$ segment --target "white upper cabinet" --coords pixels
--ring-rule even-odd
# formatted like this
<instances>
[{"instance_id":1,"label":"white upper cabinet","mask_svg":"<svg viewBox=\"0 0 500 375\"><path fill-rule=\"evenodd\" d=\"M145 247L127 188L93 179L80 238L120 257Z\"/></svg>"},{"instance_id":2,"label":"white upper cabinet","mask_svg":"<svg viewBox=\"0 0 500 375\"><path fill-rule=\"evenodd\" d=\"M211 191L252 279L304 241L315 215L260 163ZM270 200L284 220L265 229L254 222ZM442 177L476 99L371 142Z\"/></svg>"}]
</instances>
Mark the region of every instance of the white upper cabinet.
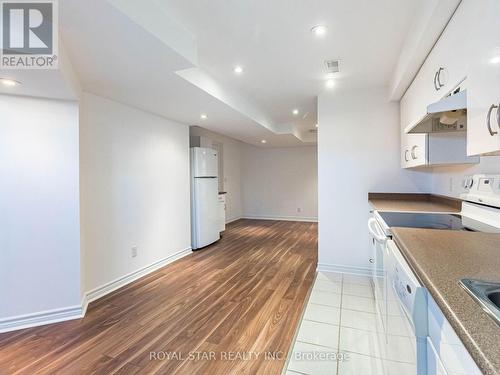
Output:
<instances>
[{"instance_id":1,"label":"white upper cabinet","mask_svg":"<svg viewBox=\"0 0 500 375\"><path fill-rule=\"evenodd\" d=\"M467 151L469 155L490 154L500 154L500 112L498 107L500 103L500 0L466 0L474 3L474 9L468 16L475 21L474 28L469 29L474 41L470 57L470 65L468 77L468 90L467 102L468 110Z\"/></svg>"},{"instance_id":2,"label":"white upper cabinet","mask_svg":"<svg viewBox=\"0 0 500 375\"><path fill-rule=\"evenodd\" d=\"M401 162L403 168L410 168L419 166L423 166L428 164L428 134L405 134L403 138L402 147Z\"/></svg>"},{"instance_id":3,"label":"white upper cabinet","mask_svg":"<svg viewBox=\"0 0 500 375\"><path fill-rule=\"evenodd\" d=\"M424 63L401 101L402 157L402 163L404 167L416 166L414 161L406 161L410 155L413 141L406 133L410 132L426 115L427 106L438 101L455 90L459 86L467 88L467 120L466 155L500 155L500 0L463 0ZM454 150L452 157L443 158L446 164L450 162L460 163L467 162L477 162L477 159L465 158L460 153L462 139L451 136L437 139L442 148L446 150ZM437 159L432 159L433 148L428 143L427 165L437 164Z\"/></svg>"},{"instance_id":4,"label":"white upper cabinet","mask_svg":"<svg viewBox=\"0 0 500 375\"><path fill-rule=\"evenodd\" d=\"M401 124L403 132L408 132L426 116L426 110L428 105L441 99L454 90L467 77L468 63L468 56L471 43L470 32L472 19L467 15L475 0L464 0L455 13L429 55L409 88L401 100Z\"/></svg>"},{"instance_id":5,"label":"white upper cabinet","mask_svg":"<svg viewBox=\"0 0 500 375\"><path fill-rule=\"evenodd\" d=\"M471 164L479 162L479 157L468 157L466 153L466 136L465 132L451 132L449 133L409 134L403 134L401 154L401 162L402 168L411 168L425 166L434 166L456 164Z\"/></svg>"}]
</instances>

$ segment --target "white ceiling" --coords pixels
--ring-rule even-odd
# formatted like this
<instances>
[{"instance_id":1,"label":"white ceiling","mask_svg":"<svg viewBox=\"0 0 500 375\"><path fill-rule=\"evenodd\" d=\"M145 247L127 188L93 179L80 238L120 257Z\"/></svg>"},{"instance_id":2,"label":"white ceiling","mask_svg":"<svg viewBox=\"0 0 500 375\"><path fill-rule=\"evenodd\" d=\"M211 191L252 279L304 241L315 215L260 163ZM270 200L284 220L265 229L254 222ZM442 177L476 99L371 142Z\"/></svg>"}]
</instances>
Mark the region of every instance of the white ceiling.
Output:
<instances>
[{"instance_id":1,"label":"white ceiling","mask_svg":"<svg viewBox=\"0 0 500 375\"><path fill-rule=\"evenodd\" d=\"M386 85L389 81L418 2L413 0L258 0L238 1L216 0L156 0L165 10L176 17L196 37L198 49L198 64L219 80L235 87L256 100L278 124L296 120L311 128L316 122L316 97L324 88L326 59L341 59L341 71L337 78L337 89ZM317 38L309 30L318 23L328 26L328 33L322 38ZM305 121L298 120L291 114L293 107L310 114ZM235 76L232 70L237 63L246 69L241 76Z\"/></svg>"},{"instance_id":2,"label":"white ceiling","mask_svg":"<svg viewBox=\"0 0 500 375\"><path fill-rule=\"evenodd\" d=\"M130 11L125 7L119 9L109 1L90 0L83 3L78 0L67 0L61 6L61 31L64 43L84 90L190 125L201 125L249 143L260 145L261 139L267 139L272 144L287 146L297 145L301 143L294 135L279 136L234 108L182 78L177 72L196 67L196 54L189 53L181 54L178 50L186 51L190 47L185 45L175 49L160 35L151 32L156 26L153 19L137 19L141 24L132 21L123 11ZM201 113L208 113L208 119L204 121L199 118ZM164 26L165 19L159 18Z\"/></svg>"},{"instance_id":3,"label":"white ceiling","mask_svg":"<svg viewBox=\"0 0 500 375\"><path fill-rule=\"evenodd\" d=\"M61 0L60 5L60 35L82 88L87 91L131 105L189 125L198 125L249 143L266 147L311 144L317 140L309 131L315 129L317 97L324 89L325 75L324 59L341 59L341 72L336 75L334 90L341 90L388 85L417 8L435 0L313 0L188 0ZM74 99L75 95L62 82L65 78L51 72L23 73L21 90L35 96ZM324 38L316 38L309 30L316 24L327 25L328 31ZM234 74L233 69L236 64L244 67L243 75ZM292 108L300 109L300 116L292 116ZM200 120L200 113L208 114L208 120ZM268 140L264 146L259 142L263 139Z\"/></svg>"}]
</instances>

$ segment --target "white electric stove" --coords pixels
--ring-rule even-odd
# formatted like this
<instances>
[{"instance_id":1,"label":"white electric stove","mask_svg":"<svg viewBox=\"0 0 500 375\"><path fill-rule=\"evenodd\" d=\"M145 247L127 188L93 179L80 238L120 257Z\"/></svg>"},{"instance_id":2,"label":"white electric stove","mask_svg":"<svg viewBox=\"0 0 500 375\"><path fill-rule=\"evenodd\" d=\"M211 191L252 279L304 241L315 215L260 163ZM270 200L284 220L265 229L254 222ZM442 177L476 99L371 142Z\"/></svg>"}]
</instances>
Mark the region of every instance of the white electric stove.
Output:
<instances>
[{"instance_id":1,"label":"white electric stove","mask_svg":"<svg viewBox=\"0 0 500 375\"><path fill-rule=\"evenodd\" d=\"M461 212L456 214L434 213L404 212L374 212L374 217L376 223L372 220L370 223L371 230L379 237L383 234L386 236L391 236L391 227L405 227L435 229L452 230L464 230L494 233L500 233L500 175L476 175L465 178L464 182L464 187L468 190L460 196L463 201Z\"/></svg>"}]
</instances>

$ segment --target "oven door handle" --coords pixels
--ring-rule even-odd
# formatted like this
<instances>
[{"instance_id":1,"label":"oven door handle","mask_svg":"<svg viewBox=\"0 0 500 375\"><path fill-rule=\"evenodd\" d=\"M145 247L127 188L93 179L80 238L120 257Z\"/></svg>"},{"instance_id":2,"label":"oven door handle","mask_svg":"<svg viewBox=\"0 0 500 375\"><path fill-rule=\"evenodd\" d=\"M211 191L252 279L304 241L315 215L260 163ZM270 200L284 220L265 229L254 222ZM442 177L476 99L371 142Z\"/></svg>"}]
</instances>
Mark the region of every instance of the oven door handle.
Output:
<instances>
[{"instance_id":1,"label":"oven door handle","mask_svg":"<svg viewBox=\"0 0 500 375\"><path fill-rule=\"evenodd\" d=\"M387 237L386 237L376 219L372 217L373 218L369 218L368 223L368 229L373 238L378 242L383 244L387 241Z\"/></svg>"}]
</instances>

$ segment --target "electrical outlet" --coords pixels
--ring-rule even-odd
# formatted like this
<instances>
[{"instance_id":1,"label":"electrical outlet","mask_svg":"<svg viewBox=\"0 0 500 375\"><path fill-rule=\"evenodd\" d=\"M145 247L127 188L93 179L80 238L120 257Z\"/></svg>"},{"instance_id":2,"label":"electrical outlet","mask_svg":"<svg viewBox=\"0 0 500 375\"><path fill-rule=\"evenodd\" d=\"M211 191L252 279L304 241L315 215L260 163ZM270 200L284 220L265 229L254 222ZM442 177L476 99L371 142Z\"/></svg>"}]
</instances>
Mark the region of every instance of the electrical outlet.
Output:
<instances>
[{"instance_id":1,"label":"electrical outlet","mask_svg":"<svg viewBox=\"0 0 500 375\"><path fill-rule=\"evenodd\" d=\"M302 211L303 210L299 207L298 209L297 207L297 213L301 213Z\"/></svg>"},{"instance_id":2,"label":"electrical outlet","mask_svg":"<svg viewBox=\"0 0 500 375\"><path fill-rule=\"evenodd\" d=\"M131 249L131 255L132 257L136 257L138 253L138 248L137 246L133 246Z\"/></svg>"}]
</instances>

